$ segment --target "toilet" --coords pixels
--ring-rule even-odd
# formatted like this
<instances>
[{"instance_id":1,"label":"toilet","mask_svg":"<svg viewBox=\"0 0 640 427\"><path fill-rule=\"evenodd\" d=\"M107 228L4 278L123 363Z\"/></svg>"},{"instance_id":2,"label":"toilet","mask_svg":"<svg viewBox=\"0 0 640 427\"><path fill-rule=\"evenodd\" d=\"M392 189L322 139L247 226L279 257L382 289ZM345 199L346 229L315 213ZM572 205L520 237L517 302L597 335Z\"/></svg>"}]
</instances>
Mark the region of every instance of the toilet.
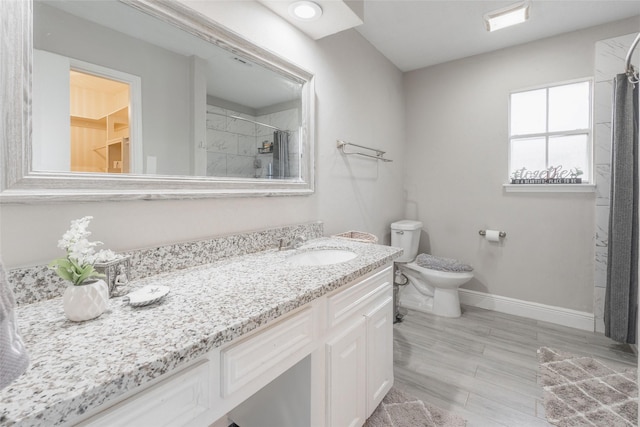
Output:
<instances>
[{"instance_id":1,"label":"toilet","mask_svg":"<svg viewBox=\"0 0 640 427\"><path fill-rule=\"evenodd\" d=\"M460 317L461 313L458 292L458 287L469 281L473 276L473 268L454 259L437 257L426 254L418 254L418 247L422 225L422 221L402 220L391 224L391 246L403 248L404 252L402 256L396 260L396 266L403 275L407 277L408 281L407 285L400 288L398 302L400 306L445 317Z\"/></svg>"}]
</instances>

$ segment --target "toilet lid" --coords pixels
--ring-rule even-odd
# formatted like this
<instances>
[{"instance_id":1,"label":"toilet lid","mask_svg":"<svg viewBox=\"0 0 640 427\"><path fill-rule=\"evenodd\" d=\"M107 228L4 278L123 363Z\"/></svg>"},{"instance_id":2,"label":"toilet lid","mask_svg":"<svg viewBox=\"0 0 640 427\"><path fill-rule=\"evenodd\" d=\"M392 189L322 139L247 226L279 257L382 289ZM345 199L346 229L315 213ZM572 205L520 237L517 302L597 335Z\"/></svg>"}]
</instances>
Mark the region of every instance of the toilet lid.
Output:
<instances>
[{"instance_id":1,"label":"toilet lid","mask_svg":"<svg viewBox=\"0 0 640 427\"><path fill-rule=\"evenodd\" d=\"M454 259L433 256L428 254L419 254L414 262L421 267L440 271L451 272L469 272L473 271L473 267Z\"/></svg>"}]
</instances>

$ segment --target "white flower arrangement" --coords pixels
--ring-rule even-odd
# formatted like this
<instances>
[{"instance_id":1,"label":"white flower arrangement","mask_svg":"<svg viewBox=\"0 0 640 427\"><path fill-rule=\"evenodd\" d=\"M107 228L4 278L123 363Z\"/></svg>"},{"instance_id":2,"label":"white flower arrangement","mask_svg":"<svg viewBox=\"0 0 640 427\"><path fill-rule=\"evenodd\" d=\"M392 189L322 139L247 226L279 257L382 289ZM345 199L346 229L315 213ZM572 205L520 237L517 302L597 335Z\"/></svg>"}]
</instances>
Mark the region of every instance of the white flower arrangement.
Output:
<instances>
[{"instance_id":1,"label":"white flower arrangement","mask_svg":"<svg viewBox=\"0 0 640 427\"><path fill-rule=\"evenodd\" d=\"M101 241L89 242L87 238L92 234L87 229L90 221L94 218L91 216L85 216L83 218L71 221L71 228L63 234L62 239L58 241L58 247L66 251L66 257L54 260L49 265L60 277L71 282L76 286L83 285L85 281L95 278L101 278L105 276L95 270L94 265L97 262L109 262L119 257L111 250L102 250L95 252L94 247L104 244Z\"/></svg>"}]
</instances>

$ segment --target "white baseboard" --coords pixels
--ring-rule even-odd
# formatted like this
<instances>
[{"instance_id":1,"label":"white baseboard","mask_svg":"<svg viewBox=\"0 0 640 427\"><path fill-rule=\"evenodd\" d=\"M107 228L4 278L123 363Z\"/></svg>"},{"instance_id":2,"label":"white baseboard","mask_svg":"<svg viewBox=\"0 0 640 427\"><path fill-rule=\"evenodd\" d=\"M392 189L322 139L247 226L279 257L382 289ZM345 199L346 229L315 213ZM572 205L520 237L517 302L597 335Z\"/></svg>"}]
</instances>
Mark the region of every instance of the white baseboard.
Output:
<instances>
[{"instance_id":1,"label":"white baseboard","mask_svg":"<svg viewBox=\"0 0 640 427\"><path fill-rule=\"evenodd\" d=\"M462 304L487 309L499 312L548 322L593 332L595 328L595 319L594 314L590 313L573 310L560 307L525 301L466 289L459 289L459 297Z\"/></svg>"}]
</instances>

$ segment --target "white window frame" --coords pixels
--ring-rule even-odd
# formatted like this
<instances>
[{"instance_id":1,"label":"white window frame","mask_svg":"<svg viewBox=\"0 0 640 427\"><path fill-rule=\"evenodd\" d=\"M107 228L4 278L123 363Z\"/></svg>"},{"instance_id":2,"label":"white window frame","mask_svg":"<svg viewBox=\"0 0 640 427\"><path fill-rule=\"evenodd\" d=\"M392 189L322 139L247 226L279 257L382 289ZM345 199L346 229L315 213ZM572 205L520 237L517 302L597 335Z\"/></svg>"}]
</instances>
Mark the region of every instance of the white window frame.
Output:
<instances>
[{"instance_id":1,"label":"white window frame","mask_svg":"<svg viewBox=\"0 0 640 427\"><path fill-rule=\"evenodd\" d=\"M513 90L509 92L508 103L507 125L508 133L508 155L507 184L502 185L506 191L511 192L595 192L594 171L594 140L593 136L594 132L594 79L590 77L581 78ZM511 178L511 151L513 139L532 138L545 138L545 155L546 159L545 163L548 164L548 146L550 137L559 136L582 135L586 133L587 135L589 170L588 176L583 177L584 183L578 184L510 184ZM555 87L584 82L589 82L589 123L588 128L584 129L565 131L548 132L549 120L549 101L548 90ZM531 91L543 89L547 90L546 103L546 123L547 131L542 133L515 135L511 135L511 99L513 94Z\"/></svg>"}]
</instances>

